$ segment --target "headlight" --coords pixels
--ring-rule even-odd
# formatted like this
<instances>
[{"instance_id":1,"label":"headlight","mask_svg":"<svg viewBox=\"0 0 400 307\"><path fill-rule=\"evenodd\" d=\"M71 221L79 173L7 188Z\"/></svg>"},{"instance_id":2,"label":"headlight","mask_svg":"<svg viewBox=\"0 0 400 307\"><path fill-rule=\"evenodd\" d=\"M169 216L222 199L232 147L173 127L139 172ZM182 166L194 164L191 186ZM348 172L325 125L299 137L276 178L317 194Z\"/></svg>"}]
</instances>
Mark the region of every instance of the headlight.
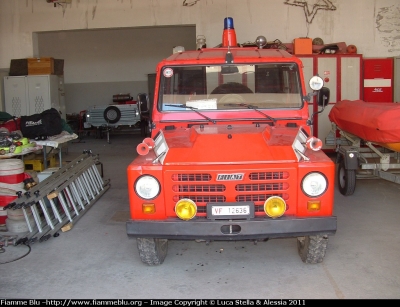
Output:
<instances>
[{"instance_id":1,"label":"headlight","mask_svg":"<svg viewBox=\"0 0 400 307\"><path fill-rule=\"evenodd\" d=\"M188 199L181 199L176 203L175 207L175 211L178 217L186 221L191 219L196 215L197 211L197 207L195 203L192 200Z\"/></svg>"},{"instance_id":2,"label":"headlight","mask_svg":"<svg viewBox=\"0 0 400 307\"><path fill-rule=\"evenodd\" d=\"M280 197L276 196L272 196L267 199L264 204L264 210L267 215L272 218L277 218L281 216L285 213L286 209L286 204L284 200Z\"/></svg>"},{"instance_id":3,"label":"headlight","mask_svg":"<svg viewBox=\"0 0 400 307\"><path fill-rule=\"evenodd\" d=\"M134 186L135 191L139 197L143 198L144 199L154 199L160 192L160 185L158 181L155 177L147 175L144 175L139 178L136 182Z\"/></svg>"},{"instance_id":4,"label":"headlight","mask_svg":"<svg viewBox=\"0 0 400 307\"><path fill-rule=\"evenodd\" d=\"M303 191L307 196L312 197L317 197L321 195L326 191L327 187L327 182L326 177L322 174L317 172L313 172L308 174L303 178L301 185Z\"/></svg>"}]
</instances>

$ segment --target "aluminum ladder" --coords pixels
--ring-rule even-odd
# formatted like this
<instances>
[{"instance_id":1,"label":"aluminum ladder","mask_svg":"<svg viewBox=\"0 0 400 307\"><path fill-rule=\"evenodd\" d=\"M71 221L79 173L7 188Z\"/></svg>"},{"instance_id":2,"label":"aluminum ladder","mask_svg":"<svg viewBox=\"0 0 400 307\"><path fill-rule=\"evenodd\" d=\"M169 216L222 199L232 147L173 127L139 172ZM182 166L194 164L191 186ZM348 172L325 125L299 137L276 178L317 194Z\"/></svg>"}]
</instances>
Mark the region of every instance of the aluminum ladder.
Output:
<instances>
[{"instance_id":1,"label":"aluminum ladder","mask_svg":"<svg viewBox=\"0 0 400 307\"><path fill-rule=\"evenodd\" d=\"M5 209L22 209L29 231L19 236L20 238L16 241L16 245L23 244L29 245L37 241L42 242L46 241L52 236L57 237L61 228L71 223L71 226L79 220L90 208L110 187L110 180L104 180L98 170L97 165L102 165L99 161L97 155L93 155L90 151L85 151L82 155L63 167L41 182L25 192L21 191L17 192L18 197L12 202L5 207Z\"/></svg>"}]
</instances>

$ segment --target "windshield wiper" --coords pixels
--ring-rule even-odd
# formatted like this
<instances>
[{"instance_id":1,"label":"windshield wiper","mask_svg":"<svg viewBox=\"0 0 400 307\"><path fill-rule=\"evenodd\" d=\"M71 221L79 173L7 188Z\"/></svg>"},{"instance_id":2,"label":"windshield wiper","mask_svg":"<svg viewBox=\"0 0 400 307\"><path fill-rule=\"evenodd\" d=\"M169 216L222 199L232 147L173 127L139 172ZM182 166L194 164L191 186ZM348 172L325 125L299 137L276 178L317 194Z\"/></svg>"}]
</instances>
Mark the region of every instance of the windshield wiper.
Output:
<instances>
[{"instance_id":1,"label":"windshield wiper","mask_svg":"<svg viewBox=\"0 0 400 307\"><path fill-rule=\"evenodd\" d=\"M256 106L251 105L242 103L236 104L238 103L231 103L229 104L224 104L224 106L233 106L244 107L249 109L253 109L257 112L263 115L270 120L273 121L274 125L276 123L277 119L274 118L259 110L258 111L258 107Z\"/></svg>"},{"instance_id":2,"label":"windshield wiper","mask_svg":"<svg viewBox=\"0 0 400 307\"><path fill-rule=\"evenodd\" d=\"M216 121L208 117L197 110L197 108L189 106L187 106L183 104L167 104L164 106L176 107L181 108L185 108L190 109L194 111L201 116L214 124L216 124Z\"/></svg>"}]
</instances>

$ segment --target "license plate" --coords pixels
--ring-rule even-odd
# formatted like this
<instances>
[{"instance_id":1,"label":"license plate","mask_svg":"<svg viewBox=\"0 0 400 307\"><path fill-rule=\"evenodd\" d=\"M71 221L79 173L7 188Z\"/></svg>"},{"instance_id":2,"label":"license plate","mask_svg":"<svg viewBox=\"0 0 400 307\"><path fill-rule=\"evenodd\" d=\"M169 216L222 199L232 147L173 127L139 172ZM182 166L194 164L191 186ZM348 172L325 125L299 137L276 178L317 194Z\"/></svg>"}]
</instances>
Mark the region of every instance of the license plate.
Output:
<instances>
[{"instance_id":1,"label":"license plate","mask_svg":"<svg viewBox=\"0 0 400 307\"><path fill-rule=\"evenodd\" d=\"M249 219L254 218L254 202L243 202L239 203L233 202L229 202L225 203L207 203L207 218L210 219Z\"/></svg>"},{"instance_id":2,"label":"license plate","mask_svg":"<svg viewBox=\"0 0 400 307\"><path fill-rule=\"evenodd\" d=\"M249 215L250 213L250 206L212 206L212 215L218 216L225 215Z\"/></svg>"}]
</instances>

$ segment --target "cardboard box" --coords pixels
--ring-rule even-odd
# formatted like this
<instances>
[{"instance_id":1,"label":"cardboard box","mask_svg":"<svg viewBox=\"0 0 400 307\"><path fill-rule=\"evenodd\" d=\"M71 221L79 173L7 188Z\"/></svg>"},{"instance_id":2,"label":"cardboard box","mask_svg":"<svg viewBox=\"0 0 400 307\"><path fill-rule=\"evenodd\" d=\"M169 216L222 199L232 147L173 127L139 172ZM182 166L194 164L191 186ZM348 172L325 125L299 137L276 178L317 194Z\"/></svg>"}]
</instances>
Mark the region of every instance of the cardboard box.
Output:
<instances>
[{"instance_id":1,"label":"cardboard box","mask_svg":"<svg viewBox=\"0 0 400 307\"><path fill-rule=\"evenodd\" d=\"M25 76L29 74L31 75L36 74L45 74L64 75L64 59L55 59L51 60L46 62L46 60L41 61L41 59L53 59L51 58L39 58L39 62L37 58L31 58L30 61L31 64L28 72L28 58L23 59L11 59L10 65L9 76ZM53 70L51 67L51 62L53 62ZM49 73L52 69L54 73ZM40 69L40 65L44 66Z\"/></svg>"},{"instance_id":2,"label":"cardboard box","mask_svg":"<svg viewBox=\"0 0 400 307\"><path fill-rule=\"evenodd\" d=\"M44 159L43 155L30 155L24 158L25 169L27 170L31 170L39 172L41 172L45 170L44 163ZM56 165L56 158L55 154L52 153L46 157L47 162L47 166L52 168L57 166Z\"/></svg>"},{"instance_id":3,"label":"cardboard box","mask_svg":"<svg viewBox=\"0 0 400 307\"><path fill-rule=\"evenodd\" d=\"M295 38L293 42L293 53L297 55L300 54L312 54L312 39L310 38Z\"/></svg>"},{"instance_id":4,"label":"cardboard box","mask_svg":"<svg viewBox=\"0 0 400 307\"><path fill-rule=\"evenodd\" d=\"M28 74L28 64L27 59L11 59L10 65L9 76L23 76Z\"/></svg>"},{"instance_id":5,"label":"cardboard box","mask_svg":"<svg viewBox=\"0 0 400 307\"><path fill-rule=\"evenodd\" d=\"M28 75L39 75L54 74L54 58L48 57L42 57L40 58L28 58Z\"/></svg>"}]
</instances>

